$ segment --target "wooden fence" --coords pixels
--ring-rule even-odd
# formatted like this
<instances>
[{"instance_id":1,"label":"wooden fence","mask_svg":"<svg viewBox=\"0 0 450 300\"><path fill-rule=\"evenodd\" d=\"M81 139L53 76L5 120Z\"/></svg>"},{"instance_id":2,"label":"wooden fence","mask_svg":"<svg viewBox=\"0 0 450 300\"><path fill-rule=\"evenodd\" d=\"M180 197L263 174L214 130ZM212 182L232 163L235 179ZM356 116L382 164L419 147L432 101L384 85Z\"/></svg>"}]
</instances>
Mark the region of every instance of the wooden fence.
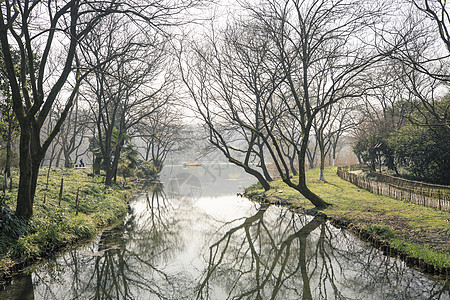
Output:
<instances>
[{"instance_id":1,"label":"wooden fence","mask_svg":"<svg viewBox=\"0 0 450 300\"><path fill-rule=\"evenodd\" d=\"M431 185L423 183L422 187L417 181L412 185L408 186L407 183L389 179L385 181L380 180L380 181L362 177L354 173L347 171L343 167L338 167L337 175L341 178L361 188L363 188L371 192L412 203L426 206L446 210L450 210L450 195L446 192L447 188L446 186L442 186L444 188L439 188L440 186L435 186L431 187ZM397 179L395 177L388 176ZM435 190L431 192L430 190Z\"/></svg>"}]
</instances>

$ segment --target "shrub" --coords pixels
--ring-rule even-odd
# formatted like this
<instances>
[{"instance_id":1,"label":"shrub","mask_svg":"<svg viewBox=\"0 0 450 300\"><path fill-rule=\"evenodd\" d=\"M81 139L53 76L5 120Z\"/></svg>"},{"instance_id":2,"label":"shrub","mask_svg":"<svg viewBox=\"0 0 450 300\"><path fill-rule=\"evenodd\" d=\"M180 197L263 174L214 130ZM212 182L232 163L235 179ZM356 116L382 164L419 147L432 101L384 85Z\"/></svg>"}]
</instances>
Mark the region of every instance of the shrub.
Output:
<instances>
[{"instance_id":1,"label":"shrub","mask_svg":"<svg viewBox=\"0 0 450 300\"><path fill-rule=\"evenodd\" d=\"M7 205L3 205L5 206L0 207L0 231L3 235L11 237L17 239L21 235L25 234L27 230L27 224L26 220L22 219L16 215L14 211L10 209Z\"/></svg>"},{"instance_id":2,"label":"shrub","mask_svg":"<svg viewBox=\"0 0 450 300\"><path fill-rule=\"evenodd\" d=\"M397 164L404 167L417 179L435 183L450 184L450 152L447 147L447 143L443 141L441 136L436 134L437 129L432 131L428 127L410 126L406 126L392 134L388 141L390 146L393 150L398 161Z\"/></svg>"},{"instance_id":3,"label":"shrub","mask_svg":"<svg viewBox=\"0 0 450 300\"><path fill-rule=\"evenodd\" d=\"M155 177L158 173L158 169L156 168L152 162L148 161L143 161L139 166L139 170L141 170L144 174L146 179L147 178L151 178Z\"/></svg>"},{"instance_id":4,"label":"shrub","mask_svg":"<svg viewBox=\"0 0 450 300\"><path fill-rule=\"evenodd\" d=\"M396 236L393 230L387 226L379 225L373 224L375 225L372 225L368 226L367 231L372 233L382 239L390 239Z\"/></svg>"}]
</instances>

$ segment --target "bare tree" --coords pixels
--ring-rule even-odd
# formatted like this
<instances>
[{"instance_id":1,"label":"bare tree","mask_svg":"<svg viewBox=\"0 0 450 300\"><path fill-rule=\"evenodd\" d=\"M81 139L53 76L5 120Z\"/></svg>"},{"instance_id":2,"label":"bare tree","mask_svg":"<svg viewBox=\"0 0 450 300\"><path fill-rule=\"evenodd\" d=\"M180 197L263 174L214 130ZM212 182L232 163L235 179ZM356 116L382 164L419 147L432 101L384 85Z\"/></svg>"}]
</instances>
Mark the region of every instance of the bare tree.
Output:
<instances>
[{"instance_id":1,"label":"bare tree","mask_svg":"<svg viewBox=\"0 0 450 300\"><path fill-rule=\"evenodd\" d=\"M48 138L41 145L40 136L40 131L59 93L70 75L76 47L79 39L82 39L91 26L97 22L105 7L99 9L99 13L89 13L83 10L87 7L80 5L79 1L68 1L57 6L51 2L37 1L35 2L2 2L0 20L0 41L5 67L11 90L14 112L19 122L21 131L20 136L20 172L19 187L16 212L21 216L26 217L31 216L39 166L49 145L56 135L72 103L73 95L69 97L66 108ZM50 56L56 54L52 51L56 45L56 40L61 37L67 41L60 46L66 53L66 59L62 65L54 74L54 85L47 91L44 83L48 77L46 67ZM12 46L16 46L20 54L21 62L21 67L18 71L14 66L11 50ZM42 51L39 56L40 60L38 67L34 63L36 55L34 47L39 47ZM78 73L77 80L81 79ZM44 10L46 14L41 14Z\"/></svg>"},{"instance_id":2,"label":"bare tree","mask_svg":"<svg viewBox=\"0 0 450 300\"><path fill-rule=\"evenodd\" d=\"M261 29L268 33L275 46L271 58L276 59L280 66L279 70L282 74L283 82L279 85L276 93L261 105L262 117L268 136L266 143L269 147L274 162L281 177L286 184L297 190L316 206L321 207L328 205L307 187L305 175L305 158L308 147L310 134L316 116L344 99L357 99L363 92L356 83L360 74L372 66L380 59L360 38L364 31L377 17L378 8L367 6L358 1L340 1L331 3L326 1L286 1L281 2L275 1L266 1L258 8L249 6L253 16L260 24ZM295 151L298 163L298 182L291 181L289 165L283 157L282 145L280 143L280 136L270 129L273 123L277 123L281 111L290 113L294 123L301 131L302 137Z\"/></svg>"},{"instance_id":3,"label":"bare tree","mask_svg":"<svg viewBox=\"0 0 450 300\"><path fill-rule=\"evenodd\" d=\"M174 79L167 65L168 61L167 38L155 32L149 32L145 35L135 28L130 20L111 16L103 25L96 28L83 45L83 55L88 64L96 67L88 81L87 93L83 96L89 105L96 128L96 145L100 150L106 174L105 184L110 185L115 177L122 148L129 130L174 98ZM108 63L100 66L100 62L108 59ZM112 60L107 58L113 56Z\"/></svg>"},{"instance_id":4,"label":"bare tree","mask_svg":"<svg viewBox=\"0 0 450 300\"><path fill-rule=\"evenodd\" d=\"M298 175L296 163L297 165L297 158L299 150L297 146L301 143L302 135L301 129L296 126L295 122L290 114L286 113L277 123L276 121L276 127L278 131L277 135L282 137L280 141L281 150L285 158L289 161L289 165L292 173L295 177ZM312 163L309 164L312 165Z\"/></svg>"},{"instance_id":5,"label":"bare tree","mask_svg":"<svg viewBox=\"0 0 450 300\"><path fill-rule=\"evenodd\" d=\"M234 22L218 39L215 32L211 33L210 45L197 52L202 60L202 64L189 66L198 70L197 86L187 84L202 116L211 129L212 143L221 148L227 157L232 157L230 149L240 151L226 140L220 130L228 131L228 138L234 137L229 131L239 132L247 142L242 152L247 154L245 163L254 151L255 141L258 137L263 143L284 182L298 191L319 208L328 205L306 186L305 163L310 134L316 115L330 111L329 107L345 99L357 99L363 92L356 83L360 74L382 58L363 42L360 37L366 27L375 20L377 8L365 5L358 1L341 1L334 3L325 1L311 2L286 1L280 2L267 0L257 7L248 3L246 7L249 18ZM298 181L290 179L291 165L294 160L298 162ZM293 149L291 153L295 157L286 158L286 143ZM253 172L260 182L261 174ZM242 167L248 171L248 165L244 163Z\"/></svg>"},{"instance_id":6,"label":"bare tree","mask_svg":"<svg viewBox=\"0 0 450 300\"><path fill-rule=\"evenodd\" d=\"M332 165L336 167L336 160L339 152L345 144L341 143L346 133L348 133L357 126L361 122L357 116L358 113L356 109L359 105L345 103L344 105L340 105L340 109L338 110L338 114L333 126L329 135L331 151L330 156L332 159Z\"/></svg>"},{"instance_id":7,"label":"bare tree","mask_svg":"<svg viewBox=\"0 0 450 300\"><path fill-rule=\"evenodd\" d=\"M194 101L196 109L200 117L205 124L209 133L209 141L222 152L227 159L232 163L243 168L246 172L256 177L266 191L270 188L269 182L270 178L265 165L263 143L261 137L263 128L260 111L260 97L264 97L265 91L270 83L260 76L262 68L244 70L251 65L242 64L240 60L263 62L264 57L267 53L267 46L265 42L265 37L248 27L244 30L230 27L227 35L222 39L217 39L213 32L209 37L205 37L206 45L195 45L191 51L193 59L182 61L180 56L180 64L183 80L188 90L189 95ZM240 43L236 38L244 35L253 43L251 47ZM263 168L263 173L256 169L255 162ZM249 92L249 86L254 89L253 93Z\"/></svg>"},{"instance_id":8,"label":"bare tree","mask_svg":"<svg viewBox=\"0 0 450 300\"><path fill-rule=\"evenodd\" d=\"M408 88L415 107L422 117L410 120L420 126L427 126L432 130L439 128L444 128L439 130L443 135L441 140L446 141L450 135L450 104L443 104L442 99L447 91L450 80L449 64L450 60L450 51L449 30L450 26L449 9L445 0L413 0L408 2L410 10L403 16L396 15L394 20L383 30L378 31L379 41L378 45L383 50L387 47L394 50L388 52L388 56L403 68L403 73L400 77L404 85ZM401 24L396 20L403 17Z\"/></svg>"},{"instance_id":9,"label":"bare tree","mask_svg":"<svg viewBox=\"0 0 450 300\"><path fill-rule=\"evenodd\" d=\"M170 22L186 7L192 5L193 1L178 1L174 2L156 1L147 2L131 1L99 1L95 2L78 0L54 1L3 1L0 5L0 38L1 50L11 91L14 112L20 125L20 160L19 164L20 175L16 210L18 215L29 218L32 214L39 167L47 150L59 131L68 113L81 82L87 74L85 69L78 68L75 75L73 71L76 51L79 44L107 15L121 13L135 19L137 25L150 24L155 27L163 26ZM65 106L50 134L41 142L41 130L58 96L68 98ZM61 95L62 88L72 79L74 88L69 95ZM15 68L12 52L16 48L20 57L20 68ZM62 63L50 68L51 62L56 60L59 53ZM34 63L37 57L39 64ZM140 16L142 22L137 21Z\"/></svg>"},{"instance_id":10,"label":"bare tree","mask_svg":"<svg viewBox=\"0 0 450 300\"><path fill-rule=\"evenodd\" d=\"M82 149L82 146L87 139L87 133L89 129L89 111L80 107L78 99L80 97L77 95L74 104L70 110L66 120L61 129L58 139L61 145L64 157L64 166L69 168L72 162L77 162L79 158L87 152L88 148Z\"/></svg>"},{"instance_id":11,"label":"bare tree","mask_svg":"<svg viewBox=\"0 0 450 300\"><path fill-rule=\"evenodd\" d=\"M351 114L358 105L352 100L350 101L342 101L321 111L316 117L313 123L313 127L315 132L315 137L320 153L320 165L319 180L326 182L324 174L325 163L325 159L328 153L332 150L333 164L335 166L336 152L337 146L341 137L344 133L358 124L358 122L354 115Z\"/></svg>"},{"instance_id":12,"label":"bare tree","mask_svg":"<svg viewBox=\"0 0 450 300\"><path fill-rule=\"evenodd\" d=\"M318 149L318 144L316 139L314 138L315 139L310 138L310 141L308 147L306 151L306 158L308 162L308 168L313 169L311 168L315 168L316 160ZM315 141L314 142L314 143L311 142Z\"/></svg>"},{"instance_id":13,"label":"bare tree","mask_svg":"<svg viewBox=\"0 0 450 300\"><path fill-rule=\"evenodd\" d=\"M449 9L445 0L427 0L419 1L413 0L412 2L417 8L428 16L437 26L440 38L444 42L447 49L450 53L450 20Z\"/></svg>"},{"instance_id":14,"label":"bare tree","mask_svg":"<svg viewBox=\"0 0 450 300\"><path fill-rule=\"evenodd\" d=\"M137 139L140 139L144 144L144 154L142 158L147 161L151 161L158 171L160 172L169 153L177 153L188 147L188 142L183 136L184 127L181 120L183 115L173 105L168 105L155 111L150 115L143 119L141 123L137 126L136 131L132 136Z\"/></svg>"}]
</instances>

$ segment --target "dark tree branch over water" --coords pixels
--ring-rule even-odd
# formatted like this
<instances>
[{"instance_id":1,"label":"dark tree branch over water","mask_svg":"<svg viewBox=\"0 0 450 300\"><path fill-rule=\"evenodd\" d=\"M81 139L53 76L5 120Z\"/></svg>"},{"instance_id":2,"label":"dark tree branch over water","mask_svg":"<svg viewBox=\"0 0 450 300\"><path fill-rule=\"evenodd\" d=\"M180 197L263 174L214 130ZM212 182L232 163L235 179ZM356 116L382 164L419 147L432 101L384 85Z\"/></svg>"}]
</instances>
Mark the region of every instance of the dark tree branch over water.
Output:
<instances>
[{"instance_id":1,"label":"dark tree branch over water","mask_svg":"<svg viewBox=\"0 0 450 300\"><path fill-rule=\"evenodd\" d=\"M298 146L298 183L291 180L287 162L283 158L279 137L270 130L267 143L272 145L274 162L284 182L301 193L317 207L328 205L307 187L305 175L305 159L312 127L319 114L329 112L328 108L345 99L351 100L360 97L363 92L358 86L359 75L374 65L381 58L371 52L371 48L357 41L369 24L375 21L380 12L378 7L367 5L358 1L340 1L332 3L326 1L310 2L284 1L280 3L268 0L261 8L249 7L255 19L259 21L262 29L269 32L275 46L273 57L280 62L282 72L285 78L280 86L277 97L268 98L262 109L266 128L273 122L278 122L279 111L288 112L301 132L302 137Z\"/></svg>"},{"instance_id":2,"label":"dark tree branch over water","mask_svg":"<svg viewBox=\"0 0 450 300\"><path fill-rule=\"evenodd\" d=\"M349 102L360 97L364 92L359 83L361 74L383 58L371 48L364 39L365 30L377 20L381 10L375 5L368 5L360 1L339 1L335 3L324 1L273 1L267 0L256 6L249 4L244 6L248 17L235 21L222 31L212 33L203 45L197 43L192 50L199 58L197 63L187 63L189 71L184 71L184 80L190 91L189 95L196 101L197 109L210 130L213 144L222 149L227 158L232 157L232 134L228 138L223 133L230 129L240 133L246 142L242 150L249 156L258 141L264 145L263 155L268 153L283 181L289 186L297 190L317 207L324 207L328 205L306 186L305 163L311 130L317 118L327 119L333 105L345 100ZM249 169L248 164L239 162L246 171L251 172L267 190L267 186L260 173ZM292 161L297 161L298 176L291 180ZM293 149L286 158L289 148Z\"/></svg>"},{"instance_id":3,"label":"dark tree branch over water","mask_svg":"<svg viewBox=\"0 0 450 300\"><path fill-rule=\"evenodd\" d=\"M230 162L241 167L248 173L256 177L263 187L268 190L270 186L266 177L251 164L262 154L260 137L257 131L262 128L260 120L259 107L247 99L239 97L239 86L230 70L233 62L226 55L222 55L223 45L216 44L214 37L209 37L209 51L204 51L200 45L195 45L191 51L191 58L183 62L180 54L180 68L183 80L188 90L188 95L194 100L195 108L206 126L209 136L209 142L219 149Z\"/></svg>"}]
</instances>

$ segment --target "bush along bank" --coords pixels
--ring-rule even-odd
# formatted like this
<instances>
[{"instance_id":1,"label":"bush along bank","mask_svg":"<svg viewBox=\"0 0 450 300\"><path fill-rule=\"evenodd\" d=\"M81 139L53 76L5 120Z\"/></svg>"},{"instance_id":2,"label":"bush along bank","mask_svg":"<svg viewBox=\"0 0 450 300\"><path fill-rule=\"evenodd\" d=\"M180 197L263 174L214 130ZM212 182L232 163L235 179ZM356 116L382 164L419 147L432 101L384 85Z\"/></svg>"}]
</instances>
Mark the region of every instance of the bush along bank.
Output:
<instances>
[{"instance_id":1,"label":"bush along bank","mask_svg":"<svg viewBox=\"0 0 450 300\"><path fill-rule=\"evenodd\" d=\"M413 266L427 273L443 277L450 278L450 212L413 204L383 196L373 194L339 178L336 174L336 167L330 167L325 170L326 183L318 180L319 169L307 170L307 185L324 200L331 205L325 209L318 210L306 199L294 190L288 187L280 180L272 181L270 190L266 192L257 184L248 188L244 193L247 198L261 202L287 206L298 213L320 214L328 218L333 225L350 230L362 239L370 242L387 255L397 256L404 260L409 266Z\"/></svg>"},{"instance_id":2,"label":"bush along bank","mask_svg":"<svg viewBox=\"0 0 450 300\"><path fill-rule=\"evenodd\" d=\"M34 205L34 212L31 220L24 220L17 217L11 208L15 206L15 198L17 194L17 187L13 187L12 191L8 191L4 196L0 195L3 204L0 208L0 285L9 279L15 274L39 259L47 257L68 246L95 236L99 229L115 223L122 219L127 211L127 202L131 197L133 185L128 185L127 188L117 185L110 187L105 187L101 177L88 176L89 169L76 169L52 168L47 178L47 168L43 168L40 172Z\"/></svg>"}]
</instances>

